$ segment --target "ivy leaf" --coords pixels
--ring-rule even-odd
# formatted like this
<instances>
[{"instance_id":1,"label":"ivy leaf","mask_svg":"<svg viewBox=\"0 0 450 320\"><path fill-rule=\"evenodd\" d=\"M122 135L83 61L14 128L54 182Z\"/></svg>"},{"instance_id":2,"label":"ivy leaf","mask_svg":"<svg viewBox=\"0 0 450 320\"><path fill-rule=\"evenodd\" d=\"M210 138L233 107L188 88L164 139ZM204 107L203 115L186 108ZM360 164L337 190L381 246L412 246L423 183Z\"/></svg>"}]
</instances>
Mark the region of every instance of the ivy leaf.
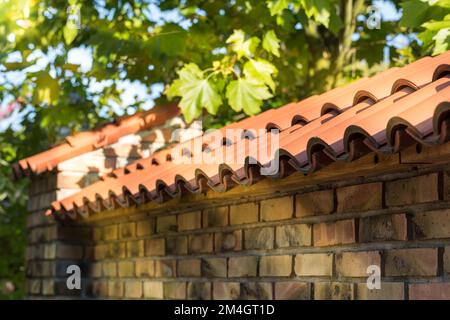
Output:
<instances>
[{"instance_id":1,"label":"ivy leaf","mask_svg":"<svg viewBox=\"0 0 450 320\"><path fill-rule=\"evenodd\" d=\"M268 61L261 59L256 60L252 59L245 63L244 67L243 72L247 79L251 79L257 82L268 85L273 92L275 88L275 84L272 78L272 74L275 74L277 71L276 67Z\"/></svg>"},{"instance_id":2,"label":"ivy leaf","mask_svg":"<svg viewBox=\"0 0 450 320\"><path fill-rule=\"evenodd\" d=\"M288 0L273 0L271 1L267 1L267 6L270 12L271 16L279 15L282 13L284 9L288 8L289 3Z\"/></svg>"},{"instance_id":3,"label":"ivy leaf","mask_svg":"<svg viewBox=\"0 0 450 320\"><path fill-rule=\"evenodd\" d=\"M234 30L233 34L227 39L226 43L232 45L232 50L237 53L239 59L243 56L252 56L260 42L260 40L256 37L252 37L246 40L245 37L245 33L241 30Z\"/></svg>"},{"instance_id":4,"label":"ivy leaf","mask_svg":"<svg viewBox=\"0 0 450 320\"><path fill-rule=\"evenodd\" d=\"M280 56L279 49L280 45L280 41L277 36L274 30L269 30L264 36L262 45L264 49L268 52L273 54L278 57Z\"/></svg>"},{"instance_id":5,"label":"ivy leaf","mask_svg":"<svg viewBox=\"0 0 450 320\"><path fill-rule=\"evenodd\" d=\"M253 115L258 113L262 110L260 109L263 100L271 98L272 94L268 91L267 87L263 84L250 79L242 78L238 78L240 79L231 81L227 87L226 96L230 105L232 109L238 112L242 110L248 115Z\"/></svg>"},{"instance_id":6,"label":"ivy leaf","mask_svg":"<svg viewBox=\"0 0 450 320\"><path fill-rule=\"evenodd\" d=\"M165 94L169 97L180 96L182 97L179 105L185 117L187 122L191 122L195 118L200 117L203 106L211 114L216 114L219 108L222 103L222 99L214 86L210 80L204 77L203 71L201 71L197 65L193 63L189 63L182 68L178 73L180 79L177 79L166 89Z\"/></svg>"}]
</instances>

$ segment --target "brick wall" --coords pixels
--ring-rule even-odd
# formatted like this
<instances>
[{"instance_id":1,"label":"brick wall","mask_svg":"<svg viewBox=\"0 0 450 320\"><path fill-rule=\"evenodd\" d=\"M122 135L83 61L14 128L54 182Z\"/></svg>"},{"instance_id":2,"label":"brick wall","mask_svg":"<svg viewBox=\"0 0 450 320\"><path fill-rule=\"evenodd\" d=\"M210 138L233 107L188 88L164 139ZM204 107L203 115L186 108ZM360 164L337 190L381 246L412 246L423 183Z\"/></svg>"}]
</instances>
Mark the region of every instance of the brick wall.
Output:
<instances>
[{"instance_id":1,"label":"brick wall","mask_svg":"<svg viewBox=\"0 0 450 320\"><path fill-rule=\"evenodd\" d=\"M28 251L29 293L31 297L75 295L88 298L169 299L401 299L450 298L450 173L448 165L406 172L402 174L389 174L365 179L361 178L317 185L283 193L269 193L255 197L236 197L204 204L194 209L166 210L164 206L148 212L140 208L114 218L100 219L78 223L60 223L56 232L52 226L41 226L36 222L30 224L30 247ZM65 290L65 265L76 262L82 266L83 287L82 292ZM369 290L366 285L368 265L380 265L382 279L381 290Z\"/></svg>"}]
</instances>

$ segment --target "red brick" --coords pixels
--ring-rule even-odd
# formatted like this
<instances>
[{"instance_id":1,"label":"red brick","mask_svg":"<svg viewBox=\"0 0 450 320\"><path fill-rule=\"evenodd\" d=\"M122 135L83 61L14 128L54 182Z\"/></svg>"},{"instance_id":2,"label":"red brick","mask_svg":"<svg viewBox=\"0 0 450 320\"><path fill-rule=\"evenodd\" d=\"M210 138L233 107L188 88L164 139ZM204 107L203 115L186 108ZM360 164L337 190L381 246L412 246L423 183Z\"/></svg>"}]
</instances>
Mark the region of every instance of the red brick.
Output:
<instances>
[{"instance_id":1,"label":"red brick","mask_svg":"<svg viewBox=\"0 0 450 320\"><path fill-rule=\"evenodd\" d=\"M338 276L349 277L368 277L367 268L372 265L375 265L381 268L381 257L380 252L376 251L370 251L366 252L349 252L337 253L335 257L336 261L336 271Z\"/></svg>"},{"instance_id":2,"label":"red brick","mask_svg":"<svg viewBox=\"0 0 450 320\"><path fill-rule=\"evenodd\" d=\"M438 200L438 178L436 173L422 176L388 182L386 182L386 193L385 197L387 206L394 206L429 202Z\"/></svg>"},{"instance_id":3,"label":"red brick","mask_svg":"<svg viewBox=\"0 0 450 320\"><path fill-rule=\"evenodd\" d=\"M239 224L253 223L258 221L258 204L250 202L250 203L235 205L230 206L230 224L234 225Z\"/></svg>"},{"instance_id":4,"label":"red brick","mask_svg":"<svg viewBox=\"0 0 450 320\"><path fill-rule=\"evenodd\" d=\"M203 227L219 227L228 225L228 220L229 208L228 206L225 206L221 207L211 208L203 210Z\"/></svg>"},{"instance_id":5,"label":"red brick","mask_svg":"<svg viewBox=\"0 0 450 320\"><path fill-rule=\"evenodd\" d=\"M362 218L360 219L359 228L359 242L371 242L395 240L407 240L407 219L405 214L388 214L386 215L374 216Z\"/></svg>"},{"instance_id":6,"label":"red brick","mask_svg":"<svg viewBox=\"0 0 450 320\"><path fill-rule=\"evenodd\" d=\"M275 283L275 300L307 300L311 299L311 285L310 283L294 281L290 281L286 282L281 282Z\"/></svg>"},{"instance_id":7,"label":"red brick","mask_svg":"<svg viewBox=\"0 0 450 320\"><path fill-rule=\"evenodd\" d=\"M265 228L253 228L244 230L245 244L245 249L272 249L274 246L274 228L270 227Z\"/></svg>"},{"instance_id":8,"label":"red brick","mask_svg":"<svg viewBox=\"0 0 450 320\"><path fill-rule=\"evenodd\" d=\"M249 277L256 276L257 272L257 267L258 261L257 257L253 256L245 256L241 257L230 257L228 263L228 277Z\"/></svg>"},{"instance_id":9,"label":"red brick","mask_svg":"<svg viewBox=\"0 0 450 320\"><path fill-rule=\"evenodd\" d=\"M296 217L305 217L317 215L323 215L332 213L334 209L334 190L324 190L320 191L312 192L301 194L296 195Z\"/></svg>"},{"instance_id":10,"label":"red brick","mask_svg":"<svg viewBox=\"0 0 450 320\"><path fill-rule=\"evenodd\" d=\"M368 289L366 282L362 283L357 283L357 299L360 300L404 300L404 282L394 282L388 283L382 281L380 289Z\"/></svg>"},{"instance_id":11,"label":"red brick","mask_svg":"<svg viewBox=\"0 0 450 320\"><path fill-rule=\"evenodd\" d=\"M409 285L409 299L412 300L450 300L450 283L434 283L412 284Z\"/></svg>"},{"instance_id":12,"label":"red brick","mask_svg":"<svg viewBox=\"0 0 450 320\"><path fill-rule=\"evenodd\" d=\"M377 182L378 183L373 183L343 187L337 189L337 213L343 212L362 211L380 209L382 206L382 184Z\"/></svg>"},{"instance_id":13,"label":"red brick","mask_svg":"<svg viewBox=\"0 0 450 320\"><path fill-rule=\"evenodd\" d=\"M413 231L413 239L429 239L446 238L450 238L450 209L443 209L434 211L422 212L415 214L412 219Z\"/></svg>"},{"instance_id":14,"label":"red brick","mask_svg":"<svg viewBox=\"0 0 450 320\"><path fill-rule=\"evenodd\" d=\"M333 254L329 253L314 253L310 254L297 254L295 258L295 271L296 275L301 276L332 276L333 272Z\"/></svg>"},{"instance_id":15,"label":"red brick","mask_svg":"<svg viewBox=\"0 0 450 320\"><path fill-rule=\"evenodd\" d=\"M283 220L288 219L293 217L293 196L286 196L288 197L274 198L275 199L262 200L260 204L261 208L261 217L262 221L270 221Z\"/></svg>"},{"instance_id":16,"label":"red brick","mask_svg":"<svg viewBox=\"0 0 450 320\"><path fill-rule=\"evenodd\" d=\"M236 282L215 282L217 281L213 282L213 299L218 300L234 300L239 298L240 294L240 283Z\"/></svg>"},{"instance_id":17,"label":"red brick","mask_svg":"<svg viewBox=\"0 0 450 320\"><path fill-rule=\"evenodd\" d=\"M292 271L292 256L286 255L282 255L278 256L264 256L260 258L259 267L259 276L284 276L286 277L291 275Z\"/></svg>"},{"instance_id":18,"label":"red brick","mask_svg":"<svg viewBox=\"0 0 450 320\"><path fill-rule=\"evenodd\" d=\"M201 213L202 212L198 211L196 212L192 212L180 214L178 216L178 229L179 231L192 230L201 228Z\"/></svg>"},{"instance_id":19,"label":"red brick","mask_svg":"<svg viewBox=\"0 0 450 320\"><path fill-rule=\"evenodd\" d=\"M330 246L340 244L347 244L356 242L355 231L355 222L352 218L347 220L341 220L333 222L316 224L313 225L313 239L314 246Z\"/></svg>"},{"instance_id":20,"label":"red brick","mask_svg":"<svg viewBox=\"0 0 450 320\"><path fill-rule=\"evenodd\" d=\"M438 253L436 248L415 248L413 249L409 249L387 250L385 258L385 272L386 276L433 276L437 275L437 261Z\"/></svg>"}]
</instances>

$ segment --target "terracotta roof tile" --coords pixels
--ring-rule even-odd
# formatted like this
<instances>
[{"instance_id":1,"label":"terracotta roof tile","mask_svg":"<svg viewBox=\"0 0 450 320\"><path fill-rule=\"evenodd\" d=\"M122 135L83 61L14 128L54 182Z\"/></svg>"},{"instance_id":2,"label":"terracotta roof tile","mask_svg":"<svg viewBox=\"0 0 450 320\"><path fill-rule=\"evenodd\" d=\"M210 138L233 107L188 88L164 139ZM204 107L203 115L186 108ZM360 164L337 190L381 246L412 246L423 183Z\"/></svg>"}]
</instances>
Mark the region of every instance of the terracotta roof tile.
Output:
<instances>
[{"instance_id":1,"label":"terracotta roof tile","mask_svg":"<svg viewBox=\"0 0 450 320\"><path fill-rule=\"evenodd\" d=\"M397 152L414 141L432 146L450 140L450 51L434 58L427 57L402 68L392 68L374 77L359 80L351 84L277 109L273 109L256 116L229 125L219 130L224 133L228 129L241 129L246 130L280 128L279 134L264 130L263 137L279 139L279 153L282 169L277 176L281 177L285 175L284 169L297 170L309 173L335 161L352 161L371 151L384 154ZM80 192L53 204L49 213L66 214L74 218L78 215L87 215L91 210L99 211L120 206L127 206L150 201L161 202L187 192L204 192L210 188L219 191L225 191L237 184L251 184L259 179L259 167L268 164L273 158L273 154L255 156L259 165L249 164L249 141L242 136L233 136L227 145L209 145L212 154L227 150L237 150L238 143L244 143L247 147L235 153L233 158L244 157L245 163L226 162L221 164L176 164L169 156L174 148L186 148L194 158L199 151L203 154L206 150L193 150L191 144L212 134L205 135L156 153L152 157L139 160L127 167L116 170L102 181L87 187Z\"/></svg>"},{"instance_id":2,"label":"terracotta roof tile","mask_svg":"<svg viewBox=\"0 0 450 320\"><path fill-rule=\"evenodd\" d=\"M120 118L97 129L76 134L65 138L64 142L46 151L21 160L12 166L13 172L13 176L17 179L32 174L40 174L44 172L53 170L59 163L77 156L117 142L122 137L131 134L156 126L161 125L167 120L179 114L179 108L175 105L168 105L166 106L159 106L147 111Z\"/></svg>"}]
</instances>

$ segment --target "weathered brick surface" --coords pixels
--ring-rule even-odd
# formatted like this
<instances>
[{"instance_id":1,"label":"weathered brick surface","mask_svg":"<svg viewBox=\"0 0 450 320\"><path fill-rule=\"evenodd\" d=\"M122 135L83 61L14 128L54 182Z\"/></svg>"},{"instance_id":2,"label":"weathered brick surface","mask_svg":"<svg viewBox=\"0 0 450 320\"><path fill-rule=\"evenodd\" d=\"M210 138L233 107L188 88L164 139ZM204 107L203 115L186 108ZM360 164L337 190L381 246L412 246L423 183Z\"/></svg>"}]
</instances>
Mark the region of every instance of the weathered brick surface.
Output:
<instances>
[{"instance_id":1,"label":"weathered brick surface","mask_svg":"<svg viewBox=\"0 0 450 320\"><path fill-rule=\"evenodd\" d=\"M330 246L334 245L343 244L353 243L356 241L355 228L355 219L350 219L348 220L340 220L335 222L314 224L313 227L313 242L314 246Z\"/></svg>"},{"instance_id":2,"label":"weathered brick surface","mask_svg":"<svg viewBox=\"0 0 450 320\"><path fill-rule=\"evenodd\" d=\"M170 237L166 238L166 254L175 255L186 255L188 251L188 237L186 236L180 236L178 237Z\"/></svg>"},{"instance_id":3,"label":"weathered brick surface","mask_svg":"<svg viewBox=\"0 0 450 320\"><path fill-rule=\"evenodd\" d=\"M135 272L137 277L141 277L144 278L149 277L153 277L155 274L155 262L152 260L137 260L135 264Z\"/></svg>"},{"instance_id":4,"label":"weathered brick surface","mask_svg":"<svg viewBox=\"0 0 450 320\"><path fill-rule=\"evenodd\" d=\"M199 211L195 211L197 212L192 212L180 214L178 216L178 230L183 231L188 230L192 230L201 228L201 212Z\"/></svg>"},{"instance_id":5,"label":"weathered brick surface","mask_svg":"<svg viewBox=\"0 0 450 320\"><path fill-rule=\"evenodd\" d=\"M253 277L257 275L257 271L258 259L256 256L245 256L241 257L230 257L228 261L228 277Z\"/></svg>"},{"instance_id":6,"label":"weathered brick surface","mask_svg":"<svg viewBox=\"0 0 450 320\"><path fill-rule=\"evenodd\" d=\"M388 206L394 206L429 202L438 200L438 178L437 174L431 174L422 176L388 182L386 182L385 194L386 204Z\"/></svg>"},{"instance_id":7,"label":"weathered brick surface","mask_svg":"<svg viewBox=\"0 0 450 320\"><path fill-rule=\"evenodd\" d=\"M182 277L200 277L201 275L201 260L199 259L180 259L182 260L178 260L177 269L177 276Z\"/></svg>"},{"instance_id":8,"label":"weathered brick surface","mask_svg":"<svg viewBox=\"0 0 450 320\"><path fill-rule=\"evenodd\" d=\"M394 282L390 283L382 282L380 289L368 289L366 282L362 283L357 283L357 299L362 300L404 300L404 286L403 282Z\"/></svg>"},{"instance_id":9,"label":"weathered brick surface","mask_svg":"<svg viewBox=\"0 0 450 320\"><path fill-rule=\"evenodd\" d=\"M296 247L311 246L311 226L304 224L293 224L295 225L276 226L276 244L278 248L287 247Z\"/></svg>"},{"instance_id":10,"label":"weathered brick surface","mask_svg":"<svg viewBox=\"0 0 450 320\"><path fill-rule=\"evenodd\" d=\"M145 255L144 244L144 240L137 240L135 241L129 241L126 243L127 249L127 257L133 258L136 257L142 257Z\"/></svg>"},{"instance_id":11,"label":"weathered brick surface","mask_svg":"<svg viewBox=\"0 0 450 320\"><path fill-rule=\"evenodd\" d=\"M427 239L446 238L450 238L450 209L445 209L443 210L438 210L434 211L422 212L415 214L412 219L413 231L413 239Z\"/></svg>"},{"instance_id":12,"label":"weathered brick surface","mask_svg":"<svg viewBox=\"0 0 450 320\"><path fill-rule=\"evenodd\" d=\"M262 221L268 221L283 220L288 219L293 217L293 196L288 197L274 198L275 199L264 200L260 202L261 217Z\"/></svg>"},{"instance_id":13,"label":"weathered brick surface","mask_svg":"<svg viewBox=\"0 0 450 320\"><path fill-rule=\"evenodd\" d=\"M444 171L443 176L444 183L443 184L443 196L444 200L450 200L450 171Z\"/></svg>"},{"instance_id":14,"label":"weathered brick surface","mask_svg":"<svg viewBox=\"0 0 450 320\"><path fill-rule=\"evenodd\" d=\"M120 261L118 264L118 273L119 277L133 277L134 275L134 262L130 261Z\"/></svg>"},{"instance_id":15,"label":"weathered brick surface","mask_svg":"<svg viewBox=\"0 0 450 320\"><path fill-rule=\"evenodd\" d=\"M140 237L144 236L148 236L154 234L155 230L155 220L153 219L148 219L150 220L139 221L137 222L136 227L137 236Z\"/></svg>"},{"instance_id":16,"label":"weathered brick surface","mask_svg":"<svg viewBox=\"0 0 450 320\"><path fill-rule=\"evenodd\" d=\"M245 244L245 249L272 249L274 245L274 228L253 228L244 230Z\"/></svg>"},{"instance_id":17,"label":"weathered brick surface","mask_svg":"<svg viewBox=\"0 0 450 320\"><path fill-rule=\"evenodd\" d=\"M215 233L214 238L214 242L215 242L214 246L216 252L221 252L241 250L242 248L242 230L235 230L237 231L222 233Z\"/></svg>"},{"instance_id":18,"label":"weathered brick surface","mask_svg":"<svg viewBox=\"0 0 450 320\"><path fill-rule=\"evenodd\" d=\"M165 239L163 238L154 238L156 239L152 239L146 240L145 245L146 256L161 256L165 255Z\"/></svg>"},{"instance_id":19,"label":"weathered brick surface","mask_svg":"<svg viewBox=\"0 0 450 320\"><path fill-rule=\"evenodd\" d=\"M124 284L122 281L112 280L113 281L108 281L108 297L119 298L123 297L124 293Z\"/></svg>"},{"instance_id":20,"label":"weathered brick surface","mask_svg":"<svg viewBox=\"0 0 450 320\"><path fill-rule=\"evenodd\" d=\"M169 299L186 299L186 282L165 282L163 286L164 298Z\"/></svg>"},{"instance_id":21,"label":"weathered brick surface","mask_svg":"<svg viewBox=\"0 0 450 320\"><path fill-rule=\"evenodd\" d=\"M305 217L317 215L323 215L332 213L334 209L334 194L333 190L324 190L320 191L305 193L296 195L296 217Z\"/></svg>"},{"instance_id":22,"label":"weathered brick surface","mask_svg":"<svg viewBox=\"0 0 450 320\"><path fill-rule=\"evenodd\" d=\"M240 294L240 283L238 282L213 282L213 299L218 300L234 300L239 298Z\"/></svg>"},{"instance_id":23,"label":"weathered brick surface","mask_svg":"<svg viewBox=\"0 0 450 320\"><path fill-rule=\"evenodd\" d=\"M144 281L143 286L143 290L144 298L157 299L163 299L164 295L163 288L163 282L159 281Z\"/></svg>"},{"instance_id":24,"label":"weathered brick surface","mask_svg":"<svg viewBox=\"0 0 450 320\"><path fill-rule=\"evenodd\" d=\"M385 272L386 276L435 276L437 273L437 263L438 252L436 248L415 248L413 249L408 249L388 250L385 254Z\"/></svg>"},{"instance_id":25,"label":"weathered brick surface","mask_svg":"<svg viewBox=\"0 0 450 320\"><path fill-rule=\"evenodd\" d=\"M240 299L249 300L269 300L273 299L273 292L271 283L263 282L250 282L246 283L242 283L240 290Z\"/></svg>"},{"instance_id":26,"label":"weathered brick surface","mask_svg":"<svg viewBox=\"0 0 450 320\"><path fill-rule=\"evenodd\" d=\"M125 282L125 297L128 298L141 298L143 293L143 285L141 281L135 280L129 280Z\"/></svg>"},{"instance_id":27,"label":"weathered brick surface","mask_svg":"<svg viewBox=\"0 0 450 320\"><path fill-rule=\"evenodd\" d=\"M189 252L194 253L205 253L212 252L213 250L213 234L198 234L200 235L195 235L189 236Z\"/></svg>"},{"instance_id":28,"label":"weathered brick surface","mask_svg":"<svg viewBox=\"0 0 450 320\"><path fill-rule=\"evenodd\" d=\"M187 297L188 299L197 300L207 300L211 299L211 283L209 282L189 282L187 288Z\"/></svg>"},{"instance_id":29,"label":"weathered brick surface","mask_svg":"<svg viewBox=\"0 0 450 320\"><path fill-rule=\"evenodd\" d=\"M373 242L395 240L407 240L407 219L405 214L385 214L387 215L374 216L362 218L360 219L359 228L359 242Z\"/></svg>"},{"instance_id":30,"label":"weathered brick surface","mask_svg":"<svg viewBox=\"0 0 450 320\"><path fill-rule=\"evenodd\" d=\"M230 206L230 222L232 225L241 224L252 223L258 221L258 215L259 207L258 203L247 203L243 204Z\"/></svg>"},{"instance_id":31,"label":"weathered brick surface","mask_svg":"<svg viewBox=\"0 0 450 320\"><path fill-rule=\"evenodd\" d=\"M168 260L155 260L154 264L155 266L155 277L164 278L168 278L175 277L176 273L176 260L172 260L170 259Z\"/></svg>"},{"instance_id":32,"label":"weathered brick surface","mask_svg":"<svg viewBox=\"0 0 450 320\"><path fill-rule=\"evenodd\" d=\"M220 227L228 225L228 220L229 208L228 206L224 206L222 207L217 207L203 210L203 227L207 228L208 227Z\"/></svg>"},{"instance_id":33,"label":"weathered brick surface","mask_svg":"<svg viewBox=\"0 0 450 320\"><path fill-rule=\"evenodd\" d=\"M224 258L209 258L207 259L202 259L201 266L201 272L202 276L206 277L215 278L220 277L218 278L226 277L227 275L227 260Z\"/></svg>"},{"instance_id":34,"label":"weathered brick surface","mask_svg":"<svg viewBox=\"0 0 450 320\"><path fill-rule=\"evenodd\" d=\"M380 252L376 251L370 251L368 252L349 252L337 253L335 256L336 271L338 275L345 277L368 277L367 268L370 266L374 265L381 268L381 257Z\"/></svg>"},{"instance_id":35,"label":"weathered brick surface","mask_svg":"<svg viewBox=\"0 0 450 320\"><path fill-rule=\"evenodd\" d=\"M362 211L380 209L382 206L382 183L371 183L367 184L357 185L339 188L337 190L337 213L341 212Z\"/></svg>"},{"instance_id":36,"label":"weathered brick surface","mask_svg":"<svg viewBox=\"0 0 450 320\"><path fill-rule=\"evenodd\" d=\"M161 233L171 231L177 231L177 217L174 215L170 215L168 216L163 216L157 217L156 224L156 231L157 233Z\"/></svg>"},{"instance_id":37,"label":"weathered brick surface","mask_svg":"<svg viewBox=\"0 0 450 320\"><path fill-rule=\"evenodd\" d=\"M434 283L412 284L409 285L409 300L450 300L450 282L445 283Z\"/></svg>"},{"instance_id":38,"label":"weathered brick surface","mask_svg":"<svg viewBox=\"0 0 450 320\"><path fill-rule=\"evenodd\" d=\"M259 276L289 276L292 272L292 256L286 255L282 255L278 256L264 256L260 258L259 267Z\"/></svg>"},{"instance_id":39,"label":"weathered brick surface","mask_svg":"<svg viewBox=\"0 0 450 320\"><path fill-rule=\"evenodd\" d=\"M116 225L112 225L104 227L103 232L103 236L104 240L114 240L118 239L118 225L114 224Z\"/></svg>"},{"instance_id":40,"label":"weathered brick surface","mask_svg":"<svg viewBox=\"0 0 450 320\"><path fill-rule=\"evenodd\" d=\"M295 260L295 271L296 275L301 276L331 276L333 272L333 254L325 253L314 253L312 254L300 254L296 255Z\"/></svg>"},{"instance_id":41,"label":"weathered brick surface","mask_svg":"<svg viewBox=\"0 0 450 320\"><path fill-rule=\"evenodd\" d=\"M311 285L310 283L294 281L290 281L286 282L281 282L275 283L275 299L280 300L307 300L311 299Z\"/></svg>"},{"instance_id":42,"label":"weathered brick surface","mask_svg":"<svg viewBox=\"0 0 450 320\"><path fill-rule=\"evenodd\" d=\"M119 232L120 236L122 239L127 238L135 237L136 231L136 223L134 222L130 222L128 223L123 223L119 225Z\"/></svg>"},{"instance_id":43,"label":"weathered brick surface","mask_svg":"<svg viewBox=\"0 0 450 320\"><path fill-rule=\"evenodd\" d=\"M444 270L445 273L450 273L450 246L446 246L445 249L443 258Z\"/></svg>"},{"instance_id":44,"label":"weathered brick surface","mask_svg":"<svg viewBox=\"0 0 450 320\"><path fill-rule=\"evenodd\" d=\"M314 284L314 300L353 300L355 296L355 286L353 283L337 282L318 282Z\"/></svg>"}]
</instances>

